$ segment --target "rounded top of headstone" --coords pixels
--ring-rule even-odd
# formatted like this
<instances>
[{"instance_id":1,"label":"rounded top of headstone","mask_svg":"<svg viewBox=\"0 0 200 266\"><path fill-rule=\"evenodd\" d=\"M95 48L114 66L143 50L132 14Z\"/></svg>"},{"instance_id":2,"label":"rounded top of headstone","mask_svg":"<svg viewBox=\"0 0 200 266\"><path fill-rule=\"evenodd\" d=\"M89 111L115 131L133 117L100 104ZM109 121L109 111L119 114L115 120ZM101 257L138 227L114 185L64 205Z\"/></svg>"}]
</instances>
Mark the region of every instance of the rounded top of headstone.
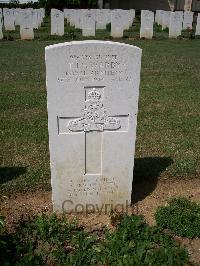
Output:
<instances>
[{"instance_id":1,"label":"rounded top of headstone","mask_svg":"<svg viewBox=\"0 0 200 266\"><path fill-rule=\"evenodd\" d=\"M86 40L84 41L77 41L67 42L51 45L50 45L46 47L45 46L45 50L53 49L58 48L63 48L67 46L82 45L104 45L109 46L109 45L121 47L127 48L134 49L141 53L142 51L142 49L136 46L123 43L117 42L108 41L90 40Z\"/></svg>"}]
</instances>

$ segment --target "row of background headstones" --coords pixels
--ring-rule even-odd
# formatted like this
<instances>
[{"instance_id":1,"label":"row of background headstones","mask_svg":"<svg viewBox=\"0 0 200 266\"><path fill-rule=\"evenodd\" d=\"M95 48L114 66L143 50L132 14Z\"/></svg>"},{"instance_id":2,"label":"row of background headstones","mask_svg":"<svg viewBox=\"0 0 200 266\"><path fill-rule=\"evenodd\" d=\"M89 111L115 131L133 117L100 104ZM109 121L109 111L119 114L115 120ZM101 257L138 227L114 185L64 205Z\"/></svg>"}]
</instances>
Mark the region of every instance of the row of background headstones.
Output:
<instances>
[{"instance_id":1,"label":"row of background headstones","mask_svg":"<svg viewBox=\"0 0 200 266\"><path fill-rule=\"evenodd\" d=\"M182 30L193 30L194 13L190 11L184 11L186 12L181 11L177 11L173 12L169 11L157 10L156 13L155 17L155 21L157 24L162 26L162 30L169 29L169 38L176 38L180 35ZM198 14L196 26L196 30L195 35L200 35L200 14Z\"/></svg>"},{"instance_id":2,"label":"row of background headstones","mask_svg":"<svg viewBox=\"0 0 200 266\"><path fill-rule=\"evenodd\" d=\"M118 10L102 9L64 9L64 12L56 9L51 9L51 35L55 35L64 36L64 19L67 19L71 26L82 29L82 36L95 36L96 29L106 29L107 24L111 23L111 36L115 38L123 37L124 30L128 30L133 24L135 17L135 9L126 10L116 9ZM177 11L173 12L169 11L157 10L155 15L153 11L146 10L141 10L141 19L140 38L144 38L151 39L153 36L153 26L155 21L159 25L161 25L163 30L169 27L169 38L176 38L180 35L182 30L187 29L192 29L194 13L190 11ZM2 20L4 16L4 26L5 30L15 30L15 25L20 25L20 31L21 39L34 39L34 34L33 29L37 29L40 27L45 15L45 11L43 8L39 9L11 9L3 8L3 13L0 8L0 39L3 39L2 27L3 23ZM200 14L198 14L196 29L196 35L200 35Z\"/></svg>"},{"instance_id":3,"label":"row of background headstones","mask_svg":"<svg viewBox=\"0 0 200 266\"><path fill-rule=\"evenodd\" d=\"M33 39L34 37L34 29L38 29L41 25L45 16L45 10L44 8L36 9L31 8L25 9L19 9L21 8L13 9L4 8L2 9L4 10L0 9L0 39L3 39L3 35L2 28L4 26L5 31L15 31L15 26L20 26L20 33L21 39Z\"/></svg>"},{"instance_id":4,"label":"row of background headstones","mask_svg":"<svg viewBox=\"0 0 200 266\"><path fill-rule=\"evenodd\" d=\"M128 30L132 25L134 21L135 17L135 10L119 10L121 9L113 10L105 9L89 10L81 9L77 10L71 9L65 9L64 12L55 9L51 9L51 35L64 35L64 17L69 22L71 26L82 29L82 36L95 36L95 29L106 29L107 24L111 23L111 36L116 38L123 37L124 30ZM159 25L161 25L163 30L169 27L169 38L176 38L181 34L181 30L192 29L194 13L190 11L177 11L173 12L169 11L157 10L154 18L154 12L147 10L141 10L141 19L140 38L144 38L151 39L153 36L153 26L155 21ZM200 35L200 14L198 14L196 30L196 35Z\"/></svg>"}]
</instances>

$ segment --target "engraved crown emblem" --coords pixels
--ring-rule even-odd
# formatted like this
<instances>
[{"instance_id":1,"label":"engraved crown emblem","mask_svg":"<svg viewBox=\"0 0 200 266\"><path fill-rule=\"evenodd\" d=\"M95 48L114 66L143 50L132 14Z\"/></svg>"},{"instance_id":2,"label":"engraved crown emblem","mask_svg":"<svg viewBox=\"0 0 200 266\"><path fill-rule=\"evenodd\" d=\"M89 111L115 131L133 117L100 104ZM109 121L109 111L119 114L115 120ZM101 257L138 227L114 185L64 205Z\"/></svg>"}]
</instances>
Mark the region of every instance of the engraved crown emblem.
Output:
<instances>
[{"instance_id":1,"label":"engraved crown emblem","mask_svg":"<svg viewBox=\"0 0 200 266\"><path fill-rule=\"evenodd\" d=\"M98 90L93 89L92 91L88 93L88 99L91 100L100 100L101 99L101 95L100 92L96 91Z\"/></svg>"}]
</instances>

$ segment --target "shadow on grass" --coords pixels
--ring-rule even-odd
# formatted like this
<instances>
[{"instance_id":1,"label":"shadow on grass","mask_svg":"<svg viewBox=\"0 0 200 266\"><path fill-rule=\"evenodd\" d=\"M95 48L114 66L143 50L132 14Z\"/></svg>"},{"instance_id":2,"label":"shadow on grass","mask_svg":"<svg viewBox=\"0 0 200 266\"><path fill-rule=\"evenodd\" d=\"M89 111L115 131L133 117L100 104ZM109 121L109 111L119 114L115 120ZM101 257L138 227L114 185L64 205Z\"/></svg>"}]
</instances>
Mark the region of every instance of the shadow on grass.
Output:
<instances>
[{"instance_id":1,"label":"shadow on grass","mask_svg":"<svg viewBox=\"0 0 200 266\"><path fill-rule=\"evenodd\" d=\"M155 188L157 184L159 175L169 167L173 162L173 160L169 157L146 157L144 158L137 158L135 159L135 163L133 175L132 192L132 201L131 199L132 204L134 204L142 200L152 192Z\"/></svg>"},{"instance_id":2,"label":"shadow on grass","mask_svg":"<svg viewBox=\"0 0 200 266\"><path fill-rule=\"evenodd\" d=\"M25 173L26 171L26 167L0 167L0 184L6 183L7 182Z\"/></svg>"}]
</instances>

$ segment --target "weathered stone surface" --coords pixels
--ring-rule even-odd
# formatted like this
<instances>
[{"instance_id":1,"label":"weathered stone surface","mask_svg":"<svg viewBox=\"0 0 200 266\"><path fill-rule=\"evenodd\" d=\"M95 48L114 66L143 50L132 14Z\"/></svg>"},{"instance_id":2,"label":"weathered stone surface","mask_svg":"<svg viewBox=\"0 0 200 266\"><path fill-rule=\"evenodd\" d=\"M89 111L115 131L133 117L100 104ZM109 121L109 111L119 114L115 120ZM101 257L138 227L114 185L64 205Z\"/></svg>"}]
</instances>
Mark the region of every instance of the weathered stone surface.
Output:
<instances>
[{"instance_id":1,"label":"weathered stone surface","mask_svg":"<svg viewBox=\"0 0 200 266\"><path fill-rule=\"evenodd\" d=\"M78 208L85 211L88 205L92 206L92 210L105 209L106 205L110 207L119 204L129 204L131 200L135 145L138 106L141 60L141 49L133 46L113 42L91 41L64 43L46 47L45 52L46 62L49 141L51 164L51 174L54 211L76 211Z\"/></svg>"}]
</instances>

